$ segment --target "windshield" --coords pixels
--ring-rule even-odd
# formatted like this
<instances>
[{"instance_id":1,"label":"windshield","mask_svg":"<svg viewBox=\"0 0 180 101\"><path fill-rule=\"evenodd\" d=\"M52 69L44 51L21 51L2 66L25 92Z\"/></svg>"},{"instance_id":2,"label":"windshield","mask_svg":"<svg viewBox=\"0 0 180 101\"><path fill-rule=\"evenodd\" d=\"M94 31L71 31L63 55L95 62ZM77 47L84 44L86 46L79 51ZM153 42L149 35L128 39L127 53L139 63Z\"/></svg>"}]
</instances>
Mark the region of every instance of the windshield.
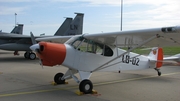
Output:
<instances>
[{"instance_id":1,"label":"windshield","mask_svg":"<svg viewBox=\"0 0 180 101\"><path fill-rule=\"evenodd\" d=\"M65 42L70 45L76 49L83 52L87 52L91 53L98 54L105 56L112 56L113 54L113 53L112 49L108 46L104 44L95 42L95 41L87 39L81 36L77 36L79 37L74 37L69 40L70 41Z\"/></svg>"}]
</instances>

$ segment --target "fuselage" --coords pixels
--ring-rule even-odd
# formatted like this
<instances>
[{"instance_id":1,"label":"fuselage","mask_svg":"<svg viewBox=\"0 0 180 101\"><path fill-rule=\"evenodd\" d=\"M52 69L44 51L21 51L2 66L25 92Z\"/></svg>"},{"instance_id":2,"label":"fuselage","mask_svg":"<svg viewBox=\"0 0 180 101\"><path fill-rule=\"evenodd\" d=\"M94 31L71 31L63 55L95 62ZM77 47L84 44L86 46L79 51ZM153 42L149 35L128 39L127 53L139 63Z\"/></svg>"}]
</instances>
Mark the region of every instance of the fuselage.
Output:
<instances>
[{"instance_id":1,"label":"fuselage","mask_svg":"<svg viewBox=\"0 0 180 101\"><path fill-rule=\"evenodd\" d=\"M116 47L94 42L91 40L87 40L82 37L76 36L78 37L74 37L69 40L64 44L59 44L44 42L40 42L39 45L34 45L34 49L33 47L32 50L35 50L38 54L42 61L42 64L48 66L63 65L69 68L81 71L90 72L102 70L107 71L131 70L143 69L147 68L154 67L149 60L148 56L141 55L131 52L129 52L125 54L126 51Z\"/></svg>"},{"instance_id":2,"label":"fuselage","mask_svg":"<svg viewBox=\"0 0 180 101\"><path fill-rule=\"evenodd\" d=\"M89 52L83 52L67 44L65 44L66 48L66 57L62 65L66 66L70 68L82 71L93 71L99 67L103 68L105 68L100 70L105 71L111 71L128 70L132 70L143 69L147 68L154 67L149 61L149 58L146 56L137 54L132 52L125 54L113 61L105 65L102 65L110 61L115 58L119 55L120 55L127 51L120 49L112 48L113 54L112 56L105 56L101 54L97 53L98 54Z\"/></svg>"}]
</instances>

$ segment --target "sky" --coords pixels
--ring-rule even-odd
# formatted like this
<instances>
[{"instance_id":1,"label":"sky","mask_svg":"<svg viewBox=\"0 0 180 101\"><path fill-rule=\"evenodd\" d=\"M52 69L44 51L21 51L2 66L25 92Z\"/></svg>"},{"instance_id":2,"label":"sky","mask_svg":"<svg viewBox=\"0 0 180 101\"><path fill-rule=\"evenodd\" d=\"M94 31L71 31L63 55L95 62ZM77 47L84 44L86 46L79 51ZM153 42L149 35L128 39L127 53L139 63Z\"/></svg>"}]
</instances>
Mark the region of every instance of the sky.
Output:
<instances>
[{"instance_id":1,"label":"sky","mask_svg":"<svg viewBox=\"0 0 180 101\"><path fill-rule=\"evenodd\" d=\"M75 12L84 13L84 18L83 33L100 33L109 32L120 31L121 19L121 0L0 0L0 29L4 32L10 32L14 28L15 24L15 12L16 14L16 22L20 24L24 24L23 34L28 36L31 31L36 35L39 35L43 33L46 35L53 35L66 18L63 17L70 17L75 18ZM180 0L123 0L123 17L122 30L131 30L151 28L161 27L172 26L180 25Z\"/></svg>"}]
</instances>

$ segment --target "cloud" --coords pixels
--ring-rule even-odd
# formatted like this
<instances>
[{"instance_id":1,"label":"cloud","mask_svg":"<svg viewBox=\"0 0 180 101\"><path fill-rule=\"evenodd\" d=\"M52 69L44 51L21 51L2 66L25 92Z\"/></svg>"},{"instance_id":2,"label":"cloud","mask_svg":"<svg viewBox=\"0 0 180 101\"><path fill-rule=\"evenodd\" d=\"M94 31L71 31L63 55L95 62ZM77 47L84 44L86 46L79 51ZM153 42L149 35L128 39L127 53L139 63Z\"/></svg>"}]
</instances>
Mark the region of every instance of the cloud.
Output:
<instances>
[{"instance_id":1,"label":"cloud","mask_svg":"<svg viewBox=\"0 0 180 101\"><path fill-rule=\"evenodd\" d=\"M40 1L38 0L0 0L1 3L13 3L18 2L16 3L23 2L31 2Z\"/></svg>"},{"instance_id":2,"label":"cloud","mask_svg":"<svg viewBox=\"0 0 180 101\"><path fill-rule=\"evenodd\" d=\"M157 6L166 4L170 5L168 4L180 4L180 1L178 0L125 0L124 3L127 4L142 4L155 5Z\"/></svg>"},{"instance_id":3,"label":"cloud","mask_svg":"<svg viewBox=\"0 0 180 101\"><path fill-rule=\"evenodd\" d=\"M15 13L20 14L28 12L32 13L33 16L34 14L34 9L40 12L44 12L40 14L39 13L35 13L39 16L35 18L39 20L38 17L42 16L48 16L45 12L47 11L51 13L52 10L52 14L51 16L53 17L54 9L58 12L63 12L60 16L68 15L70 13L68 12L79 11L83 11L85 14L86 18L85 22L88 23L88 28L86 23L84 27L85 28L85 32L92 33L92 29L96 32L105 31L103 32L110 31L119 30L120 22L120 1L122 0L44 0L46 1L38 0L0 0L0 4L1 2L3 6L0 6L0 15L14 14ZM123 30L135 29L144 28L155 27L159 27L173 25L177 25L180 20L180 9L179 4L180 6L180 0L127 0L123 0L124 7L123 20ZM32 27L32 29L37 30L41 29L42 24L41 26ZM92 16L87 17L86 15L94 14L98 13L96 17ZM99 7L97 11L95 11L97 5L97 7ZM92 21L93 18L93 23L89 22L90 19ZM29 28L32 26L26 26ZM89 26L93 26L90 29ZM45 30L47 28L42 28L43 29ZM68 8L66 9L61 9L63 8ZM39 19L42 20L46 20L44 19ZM32 17L30 18L34 18L36 17ZM4 2L5 5L3 5ZM98 25L101 24L101 26ZM39 29L34 29L37 28Z\"/></svg>"},{"instance_id":4,"label":"cloud","mask_svg":"<svg viewBox=\"0 0 180 101\"><path fill-rule=\"evenodd\" d=\"M180 1L178 0L123 0L123 3L126 4L132 4L130 5L135 4L141 4L156 5L171 4L178 4L176 3L180 4ZM119 6L121 2L121 0L49 0L52 2L86 2L92 5L92 4L95 5L112 5L117 6L117 5Z\"/></svg>"},{"instance_id":5,"label":"cloud","mask_svg":"<svg viewBox=\"0 0 180 101\"><path fill-rule=\"evenodd\" d=\"M11 7L1 6L0 9L0 15L11 15L15 13L19 13L17 14L21 13L27 9L27 7Z\"/></svg>"}]
</instances>

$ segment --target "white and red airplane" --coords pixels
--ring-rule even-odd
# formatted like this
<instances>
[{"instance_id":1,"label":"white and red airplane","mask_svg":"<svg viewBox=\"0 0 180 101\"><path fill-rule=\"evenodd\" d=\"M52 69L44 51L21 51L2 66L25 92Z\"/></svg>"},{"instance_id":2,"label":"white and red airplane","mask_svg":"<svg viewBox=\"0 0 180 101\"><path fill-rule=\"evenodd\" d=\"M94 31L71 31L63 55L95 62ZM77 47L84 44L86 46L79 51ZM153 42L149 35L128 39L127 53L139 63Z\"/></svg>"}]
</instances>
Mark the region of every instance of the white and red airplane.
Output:
<instances>
[{"instance_id":1,"label":"white and red airplane","mask_svg":"<svg viewBox=\"0 0 180 101\"><path fill-rule=\"evenodd\" d=\"M180 26L174 26L172 27L155 28L139 30L125 31L107 33L91 34L87 34L72 36L59 36L55 37L47 38L49 40L53 40L56 42L62 42L62 40L69 39L65 43L61 44L60 43L40 42L31 46L31 50L36 51L37 54L41 61L41 65L48 66L62 65L69 68L65 74L61 73L57 73L54 77L54 81L58 84L62 84L65 83L65 80L72 78L79 84L79 90L84 93L87 94L92 92L93 86L92 82L90 81L90 77L93 72L98 71L114 71L133 70L153 68L157 71L159 76L161 75L160 68L162 66L163 58L163 52L162 48L156 48L152 49L152 50L148 56L138 54L131 52L133 50L139 47L144 46L156 47L173 46L180 46ZM124 50L117 48L121 46L128 47L128 50ZM178 55L167 59L179 59L179 55ZM78 78L74 75L79 72L80 78ZM39 41L42 39L36 39Z\"/></svg>"}]
</instances>

